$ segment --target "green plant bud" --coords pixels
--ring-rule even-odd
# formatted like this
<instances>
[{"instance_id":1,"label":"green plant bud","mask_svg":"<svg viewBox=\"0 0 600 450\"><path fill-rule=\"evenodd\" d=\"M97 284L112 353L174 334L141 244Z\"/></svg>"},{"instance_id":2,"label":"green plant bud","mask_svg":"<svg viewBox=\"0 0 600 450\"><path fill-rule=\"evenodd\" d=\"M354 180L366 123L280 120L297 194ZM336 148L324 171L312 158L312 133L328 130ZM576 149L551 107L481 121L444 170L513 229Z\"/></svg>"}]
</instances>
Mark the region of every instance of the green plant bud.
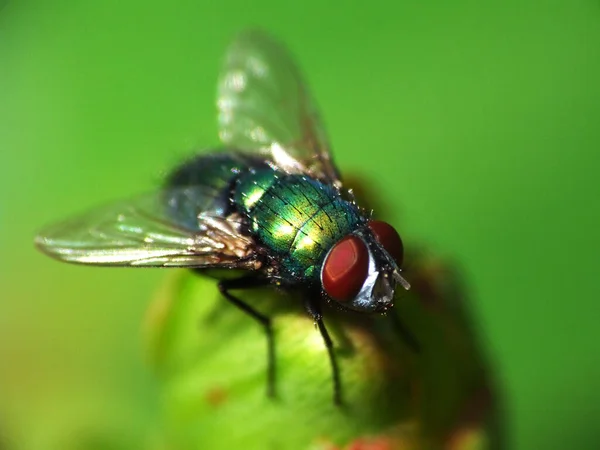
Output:
<instances>
[{"instance_id":1,"label":"green plant bud","mask_svg":"<svg viewBox=\"0 0 600 450\"><path fill-rule=\"evenodd\" d=\"M342 405L333 404L332 372L326 349L320 334L298 298L272 288L235 292L239 297L272 318L275 338L275 396L267 397L267 342L263 327L219 295L215 279L179 272L168 279L149 311L145 329L148 359L159 379L164 408L164 441L168 449L390 449L443 449L456 450L498 448L500 444L491 386L482 355L466 316L463 293L449 270L434 259L415 255L408 276L414 287L407 293L400 293L393 311L417 339L420 348L417 352L404 341L390 316L370 316L324 307L324 318L334 343L342 387Z\"/></svg>"}]
</instances>

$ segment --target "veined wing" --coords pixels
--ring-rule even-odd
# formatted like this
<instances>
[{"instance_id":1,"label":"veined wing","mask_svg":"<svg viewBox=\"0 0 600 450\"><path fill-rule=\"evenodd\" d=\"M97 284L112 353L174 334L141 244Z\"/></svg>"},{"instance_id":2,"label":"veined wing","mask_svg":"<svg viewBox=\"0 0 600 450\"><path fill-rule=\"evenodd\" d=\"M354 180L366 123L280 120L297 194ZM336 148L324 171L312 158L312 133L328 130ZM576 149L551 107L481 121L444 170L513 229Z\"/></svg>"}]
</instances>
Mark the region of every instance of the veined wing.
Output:
<instances>
[{"instance_id":1,"label":"veined wing","mask_svg":"<svg viewBox=\"0 0 600 450\"><path fill-rule=\"evenodd\" d=\"M36 245L46 254L60 260L73 263L112 266L161 267L228 267L255 270L261 265L255 258L253 240L242 233L240 218L235 216L223 217L209 208L215 193L200 186L193 186L160 191L95 209L86 214L44 229L36 238Z\"/></svg>"},{"instance_id":2,"label":"veined wing","mask_svg":"<svg viewBox=\"0 0 600 450\"><path fill-rule=\"evenodd\" d=\"M262 155L284 171L291 173L303 173L341 187L340 176L331 158L327 136L314 102L293 59L283 46L260 31L247 31L239 35L228 48L219 82L217 104L219 113L218 118L220 139L227 146Z\"/></svg>"}]
</instances>

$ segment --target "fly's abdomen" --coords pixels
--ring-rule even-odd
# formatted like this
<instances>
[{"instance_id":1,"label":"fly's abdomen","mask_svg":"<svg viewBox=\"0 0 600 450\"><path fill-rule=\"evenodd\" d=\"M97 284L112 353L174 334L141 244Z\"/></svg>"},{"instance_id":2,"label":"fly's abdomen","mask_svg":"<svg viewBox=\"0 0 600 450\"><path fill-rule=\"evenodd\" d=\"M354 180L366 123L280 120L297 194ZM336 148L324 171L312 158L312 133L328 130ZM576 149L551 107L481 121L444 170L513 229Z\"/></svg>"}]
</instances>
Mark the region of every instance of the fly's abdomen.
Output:
<instances>
[{"instance_id":1,"label":"fly's abdomen","mask_svg":"<svg viewBox=\"0 0 600 450\"><path fill-rule=\"evenodd\" d=\"M165 202L171 216L181 225L193 230L198 228L198 215L202 213L220 217L224 217L232 212L231 191L238 177L253 167L260 168L267 167L266 163L262 160L238 153L233 152L225 153L226 152L198 156L184 163L171 172L166 179L165 188Z\"/></svg>"},{"instance_id":2,"label":"fly's abdomen","mask_svg":"<svg viewBox=\"0 0 600 450\"><path fill-rule=\"evenodd\" d=\"M234 197L235 201L245 212L249 220L250 231L258 241L277 256L284 276L299 277L309 277L318 276L318 270L327 252L333 244L352 231L362 222L358 209L352 204L342 199L334 188L307 177L299 175L283 175L279 172L264 170L239 178Z\"/></svg>"}]
</instances>

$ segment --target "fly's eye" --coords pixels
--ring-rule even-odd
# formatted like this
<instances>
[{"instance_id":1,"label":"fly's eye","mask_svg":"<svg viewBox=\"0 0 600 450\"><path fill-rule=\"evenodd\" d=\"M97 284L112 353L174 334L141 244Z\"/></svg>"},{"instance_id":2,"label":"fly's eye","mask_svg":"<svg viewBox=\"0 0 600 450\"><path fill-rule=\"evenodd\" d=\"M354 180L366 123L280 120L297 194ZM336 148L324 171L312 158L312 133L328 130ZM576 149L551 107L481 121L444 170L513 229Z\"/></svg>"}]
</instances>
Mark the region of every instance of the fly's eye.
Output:
<instances>
[{"instance_id":1,"label":"fly's eye","mask_svg":"<svg viewBox=\"0 0 600 450\"><path fill-rule=\"evenodd\" d=\"M364 242L357 236L351 235L344 238L334 245L324 262L322 274L322 281L323 287L327 294L336 301L343 302L351 300L356 297L367 277L368 272L369 254L368 250Z\"/></svg>"},{"instance_id":2,"label":"fly's eye","mask_svg":"<svg viewBox=\"0 0 600 450\"><path fill-rule=\"evenodd\" d=\"M398 266L401 266L403 261L403 243L397 231L389 224L382 221L373 220L368 223L370 229L377 240L394 259Z\"/></svg>"}]
</instances>

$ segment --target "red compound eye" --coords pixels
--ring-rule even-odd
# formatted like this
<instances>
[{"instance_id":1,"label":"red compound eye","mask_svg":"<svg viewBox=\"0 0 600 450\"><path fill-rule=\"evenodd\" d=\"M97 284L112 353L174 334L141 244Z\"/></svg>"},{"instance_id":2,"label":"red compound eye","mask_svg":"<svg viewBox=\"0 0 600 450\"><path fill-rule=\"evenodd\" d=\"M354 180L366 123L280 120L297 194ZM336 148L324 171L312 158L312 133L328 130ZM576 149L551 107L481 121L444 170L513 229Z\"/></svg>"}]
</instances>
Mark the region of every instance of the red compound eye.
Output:
<instances>
[{"instance_id":1,"label":"red compound eye","mask_svg":"<svg viewBox=\"0 0 600 450\"><path fill-rule=\"evenodd\" d=\"M397 231L389 224L383 221L371 220L368 225L377 240L394 259L399 266L401 266L403 261L403 243Z\"/></svg>"},{"instance_id":2,"label":"red compound eye","mask_svg":"<svg viewBox=\"0 0 600 450\"><path fill-rule=\"evenodd\" d=\"M322 279L323 287L328 295L336 301L343 302L353 299L358 293L367 277L369 258L369 253L365 243L357 236L351 235L344 238L334 245L324 262L322 274Z\"/></svg>"}]
</instances>

